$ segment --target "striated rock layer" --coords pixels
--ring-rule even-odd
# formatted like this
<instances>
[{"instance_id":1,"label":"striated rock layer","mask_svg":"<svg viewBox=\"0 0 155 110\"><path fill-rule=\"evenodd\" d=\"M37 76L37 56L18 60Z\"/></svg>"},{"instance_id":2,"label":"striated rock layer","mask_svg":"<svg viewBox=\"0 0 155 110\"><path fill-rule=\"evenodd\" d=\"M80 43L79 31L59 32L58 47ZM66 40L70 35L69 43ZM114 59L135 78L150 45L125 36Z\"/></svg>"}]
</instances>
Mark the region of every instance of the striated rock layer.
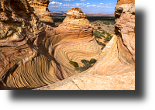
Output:
<instances>
[{"instance_id":1,"label":"striated rock layer","mask_svg":"<svg viewBox=\"0 0 155 110\"><path fill-rule=\"evenodd\" d=\"M64 77L66 78L78 72L76 70L75 72L75 67L68 62L73 61L79 63L82 61L80 60L89 60L93 58L97 60L101 51L101 50L95 39L95 38L93 35L93 30L90 25L89 21L88 21L86 16L84 12L82 12L82 10L76 7L77 8L73 8L67 12L67 16L64 20L62 24L60 24L58 28L54 29L56 30L56 34L52 41L54 52L53 52L54 54L53 55L56 60L61 66L64 72L65 76Z\"/></svg>"},{"instance_id":2,"label":"striated rock layer","mask_svg":"<svg viewBox=\"0 0 155 110\"><path fill-rule=\"evenodd\" d=\"M51 16L51 14L48 9L49 0L27 0L28 2L35 14L39 17L40 21L44 22L49 25L54 26L55 26L54 22Z\"/></svg>"},{"instance_id":3,"label":"striated rock layer","mask_svg":"<svg viewBox=\"0 0 155 110\"><path fill-rule=\"evenodd\" d=\"M97 62L93 67L86 71L78 75L75 75L62 81L58 82L54 84L39 88L35 89L36 90L135 90L135 5L134 0L117 0L117 4L115 10L115 16L116 20L115 29L115 34L110 42L109 42L101 53Z\"/></svg>"},{"instance_id":4,"label":"striated rock layer","mask_svg":"<svg viewBox=\"0 0 155 110\"><path fill-rule=\"evenodd\" d=\"M55 71L59 71L57 73L62 70L58 70L56 69L61 67L60 66L54 58L49 53L49 49L51 45L51 41L50 39L55 36L54 35L55 32L53 28L39 21L38 17L33 13L33 11L26 0L1 0L0 3L0 89L27 89L39 87L54 83L60 80L61 80Z\"/></svg>"},{"instance_id":5,"label":"striated rock layer","mask_svg":"<svg viewBox=\"0 0 155 110\"><path fill-rule=\"evenodd\" d=\"M115 17L116 21L115 28L115 33L118 37L119 41L119 46L124 45L119 49L121 49L119 53L120 54L119 58L122 59L124 59L130 63L133 63L134 65L135 59L135 6L134 2L136 1L133 0L129 0L132 1L131 4L123 4L117 3L120 5L116 5L115 10Z\"/></svg>"},{"instance_id":6,"label":"striated rock layer","mask_svg":"<svg viewBox=\"0 0 155 110\"><path fill-rule=\"evenodd\" d=\"M76 8L69 11L68 15L62 24L57 28L53 28L49 25L47 25L40 21L38 17L35 14L27 1L28 0L2 0L0 3L0 89L31 89L40 87L48 85L59 81L69 77L77 73L75 70L74 66L69 63L71 61L75 61L79 62L83 59L89 60L92 58L97 58L99 56L100 50L99 46L97 44L93 35L93 31L85 15L80 8Z\"/></svg>"},{"instance_id":7,"label":"striated rock layer","mask_svg":"<svg viewBox=\"0 0 155 110\"><path fill-rule=\"evenodd\" d=\"M27 0L1 0L0 3L0 89L24 89L47 90L135 90L135 6L133 1L127 2L126 3L122 0L118 0L115 10L115 16L116 20L115 29L115 34L111 41L107 45L102 52L93 35L93 31L89 22L86 16L81 9L77 8L73 8L67 12L67 16L61 25L57 28L53 28L49 25L47 25L39 20L38 16L35 15L34 10L30 6ZM89 60L93 58L97 60L96 64L91 68L81 73L75 70L74 66L69 63L71 61L77 62L80 65L81 60ZM44 4L47 4L47 1L44 2L38 1Z\"/></svg>"}]
</instances>

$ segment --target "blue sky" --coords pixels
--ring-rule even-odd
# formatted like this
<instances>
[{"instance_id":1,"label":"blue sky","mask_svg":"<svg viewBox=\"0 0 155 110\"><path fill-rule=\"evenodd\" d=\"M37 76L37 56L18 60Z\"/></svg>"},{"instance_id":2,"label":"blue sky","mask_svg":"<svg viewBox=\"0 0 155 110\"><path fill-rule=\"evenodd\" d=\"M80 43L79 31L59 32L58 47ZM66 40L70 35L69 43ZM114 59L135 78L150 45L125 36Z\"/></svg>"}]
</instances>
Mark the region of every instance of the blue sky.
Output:
<instances>
[{"instance_id":1,"label":"blue sky","mask_svg":"<svg viewBox=\"0 0 155 110\"><path fill-rule=\"evenodd\" d=\"M50 0L49 6L48 7L50 11L67 11L71 9L73 7L78 7L82 9L84 11L82 12L89 13L102 13L113 14L115 9L115 7L117 0Z\"/></svg>"}]
</instances>

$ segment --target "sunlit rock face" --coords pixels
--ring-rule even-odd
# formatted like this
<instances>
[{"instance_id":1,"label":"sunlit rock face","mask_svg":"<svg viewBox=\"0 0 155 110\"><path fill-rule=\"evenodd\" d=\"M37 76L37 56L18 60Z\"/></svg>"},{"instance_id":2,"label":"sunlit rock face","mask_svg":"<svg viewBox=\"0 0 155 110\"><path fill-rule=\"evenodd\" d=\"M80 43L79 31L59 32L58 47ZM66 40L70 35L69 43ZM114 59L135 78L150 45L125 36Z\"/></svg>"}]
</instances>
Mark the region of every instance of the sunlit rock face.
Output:
<instances>
[{"instance_id":1,"label":"sunlit rock face","mask_svg":"<svg viewBox=\"0 0 155 110\"><path fill-rule=\"evenodd\" d=\"M119 57L120 59L125 60L129 63L134 63L135 61L135 0L126 0L124 1L118 0L118 2L115 9L115 17L116 21L115 28L115 33L118 37L119 41L119 45L117 46L121 46L121 49L119 53L120 56Z\"/></svg>"},{"instance_id":2,"label":"sunlit rock face","mask_svg":"<svg viewBox=\"0 0 155 110\"><path fill-rule=\"evenodd\" d=\"M27 0L1 0L0 3L0 89L26 89L49 90L135 90L135 38L135 30L134 32L135 27L134 22L135 24L134 16L135 18L134 2L122 2L125 0L119 0L116 6L115 11L116 24L115 25L115 35L102 51L98 45L93 35L93 31L89 22L86 16L82 10L78 8L73 8L67 12L67 16L63 22L63 23L58 26L60 27L54 28L40 21L37 15L35 15L34 10L30 5ZM70 60L76 62L80 65L81 60L89 60L93 58L97 60L94 66L83 72L76 71L74 66L70 64ZM42 4L48 4L46 0Z\"/></svg>"},{"instance_id":3,"label":"sunlit rock face","mask_svg":"<svg viewBox=\"0 0 155 110\"><path fill-rule=\"evenodd\" d=\"M3 89L16 89L14 88L23 89L34 88L43 86L59 81L59 79L55 74L53 65L57 63L56 62L53 57L49 54L48 50L51 44L50 37L53 37L52 36L54 32L53 28L44 24L40 22L38 18L33 12L33 11L26 0L1 0L0 3L0 88ZM59 65L54 68L59 68Z\"/></svg>"},{"instance_id":4,"label":"sunlit rock face","mask_svg":"<svg viewBox=\"0 0 155 110\"><path fill-rule=\"evenodd\" d=\"M27 0L28 2L35 14L39 17L40 21L44 22L49 25L54 26L55 26L54 22L51 16L51 14L48 9L49 0Z\"/></svg>"},{"instance_id":5,"label":"sunlit rock face","mask_svg":"<svg viewBox=\"0 0 155 110\"><path fill-rule=\"evenodd\" d=\"M53 55L54 55L54 57L62 67L66 75L66 77L70 76L75 73L77 73L77 71L75 71L75 67L68 62L72 61L76 62L80 65L81 60L88 60L92 59L92 58L97 60L101 51L101 50L95 39L93 35L93 30L85 14L81 9L76 7L77 8L73 8L67 12L67 16L64 20L63 23L59 25L60 26L55 29L56 30L56 34L53 40L52 39L53 45L54 51L55 51Z\"/></svg>"},{"instance_id":6,"label":"sunlit rock face","mask_svg":"<svg viewBox=\"0 0 155 110\"><path fill-rule=\"evenodd\" d=\"M66 22L67 16L64 21L58 28L54 28L49 25L47 25L39 20L38 16L36 16L34 12L27 1L27 0L4 0L0 2L0 33L0 89L31 89L49 85L69 77L76 74L75 67L68 62L73 61L80 61L83 59L89 60L92 58L98 58L100 51L100 49L93 35L93 31L84 13L78 8L74 8L81 13L83 14L79 19L79 15L73 15L77 18L70 19L69 22Z\"/></svg>"},{"instance_id":7,"label":"sunlit rock face","mask_svg":"<svg viewBox=\"0 0 155 110\"><path fill-rule=\"evenodd\" d=\"M111 40L101 52L98 60L94 66L88 70L84 72L79 75L76 75L53 85L49 85L44 87L38 88L35 90L135 90L135 1L133 0L117 0L117 4L115 10L115 22L116 20L115 29L115 34ZM74 18L76 17L70 17L68 15L68 18L66 21L70 21L70 19L69 18Z\"/></svg>"}]
</instances>

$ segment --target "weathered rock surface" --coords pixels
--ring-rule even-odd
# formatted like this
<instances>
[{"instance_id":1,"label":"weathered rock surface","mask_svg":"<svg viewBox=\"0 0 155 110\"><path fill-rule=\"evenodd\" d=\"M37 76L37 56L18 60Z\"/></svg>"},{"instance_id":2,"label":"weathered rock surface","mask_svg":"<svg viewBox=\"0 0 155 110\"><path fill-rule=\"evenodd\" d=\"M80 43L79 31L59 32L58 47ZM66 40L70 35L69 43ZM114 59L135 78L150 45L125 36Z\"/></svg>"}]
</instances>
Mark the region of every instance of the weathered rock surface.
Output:
<instances>
[{"instance_id":1,"label":"weathered rock surface","mask_svg":"<svg viewBox=\"0 0 155 110\"><path fill-rule=\"evenodd\" d=\"M56 29L55 28L56 34L52 41L54 52L53 52L54 54L53 55L56 60L61 66L61 67L63 70L64 78L68 77L76 73L78 72L76 70L75 72L75 67L68 62L73 61L79 63L82 61L80 60L89 60L93 58L97 60L101 51L101 50L95 39L93 35L93 30L90 25L89 21L87 20L86 16L82 11L82 10L76 7L77 8L73 8L67 12L67 16L63 22L64 23L60 24Z\"/></svg>"},{"instance_id":2,"label":"weathered rock surface","mask_svg":"<svg viewBox=\"0 0 155 110\"><path fill-rule=\"evenodd\" d=\"M0 2L1 6L0 13L1 14L0 19L0 28L1 32L0 41L0 83L1 89L30 89L40 87L54 83L69 77L77 73L74 67L68 62L71 60L75 61L79 61L86 58L86 59L97 58L100 52L100 49L93 35L93 31L84 13L78 8L72 9L71 12L75 10L79 13L74 15L73 16L69 14L64 21L61 26L55 29L48 25L42 23L34 13L28 2L25 0L4 0ZM66 22L67 18L71 22ZM68 18L69 16L73 18Z\"/></svg>"},{"instance_id":3,"label":"weathered rock surface","mask_svg":"<svg viewBox=\"0 0 155 110\"><path fill-rule=\"evenodd\" d=\"M34 88L44 86L60 80L61 79L57 77L55 73L55 69L60 67L55 63L57 63L54 58L50 55L48 51L50 47L51 43L50 38L52 38L54 33L54 32L53 28L40 22L38 18L33 12L30 7L27 1L28 0L1 0L0 3L0 88L3 89L23 89ZM56 67L53 66L56 65Z\"/></svg>"},{"instance_id":4,"label":"weathered rock surface","mask_svg":"<svg viewBox=\"0 0 155 110\"><path fill-rule=\"evenodd\" d=\"M107 45L102 52L93 35L93 31L89 22L86 16L81 9L77 8L73 8L67 12L67 17L59 27L54 28L49 25L47 25L39 20L38 15L36 16L33 9L30 6L27 0L1 0L0 3L0 89L24 89L47 90L135 90L135 30L135 11L134 2L125 2L130 4L124 4L123 0L119 0L116 6L115 15L116 17L115 34L111 41ZM80 64L82 59L89 60L93 58L97 60L96 64L91 68L81 73L75 70L74 66L69 63L70 61L74 61ZM37 4L46 4L44 6L45 8L49 0L42 1L37 0Z\"/></svg>"},{"instance_id":5,"label":"weathered rock surface","mask_svg":"<svg viewBox=\"0 0 155 110\"><path fill-rule=\"evenodd\" d=\"M78 75L75 75L69 78L51 85L50 85L43 87L35 89L37 90L135 90L135 9L134 0L118 0L118 2L115 9L115 16L116 20L115 29L115 34L111 41L108 44L101 53L97 62L93 67L86 71Z\"/></svg>"},{"instance_id":6,"label":"weathered rock surface","mask_svg":"<svg viewBox=\"0 0 155 110\"><path fill-rule=\"evenodd\" d=\"M116 5L115 12L115 20L116 18L115 31L116 35L118 36L120 40L119 42L120 42L124 45L121 49L121 50L119 54L120 54L120 59L124 58L130 62L134 63L135 61L135 5L133 0L132 4L128 4ZM132 59L130 58L128 57L132 57Z\"/></svg>"},{"instance_id":7,"label":"weathered rock surface","mask_svg":"<svg viewBox=\"0 0 155 110\"><path fill-rule=\"evenodd\" d=\"M49 25L54 26L55 26L54 22L51 16L51 14L48 9L49 0L27 0L35 14L39 17L40 21L44 22Z\"/></svg>"}]
</instances>

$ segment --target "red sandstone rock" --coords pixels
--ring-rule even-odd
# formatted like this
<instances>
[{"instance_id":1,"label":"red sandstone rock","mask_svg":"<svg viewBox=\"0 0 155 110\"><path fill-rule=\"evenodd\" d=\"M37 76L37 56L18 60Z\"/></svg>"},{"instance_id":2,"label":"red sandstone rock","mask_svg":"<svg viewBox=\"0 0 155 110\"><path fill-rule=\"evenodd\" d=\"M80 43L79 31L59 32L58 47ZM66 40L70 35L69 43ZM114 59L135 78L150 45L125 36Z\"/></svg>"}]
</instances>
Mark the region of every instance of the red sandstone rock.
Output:
<instances>
[{"instance_id":1,"label":"red sandstone rock","mask_svg":"<svg viewBox=\"0 0 155 110\"><path fill-rule=\"evenodd\" d=\"M53 28L44 24L39 21L38 17L34 14L26 0L1 0L0 3L0 36L0 88L3 89L12 89L19 88L17 89L33 88L43 86L59 80L58 78L50 78L53 80L49 80L47 79L51 77L55 77L52 70L53 68L49 60L52 56L48 55L48 44L50 44L50 42L48 43L44 42L50 36L51 38L51 32L54 33ZM47 64L48 68L44 66ZM55 63L53 60L53 64ZM42 75L47 74L44 76ZM50 73L48 72L51 71Z\"/></svg>"},{"instance_id":2,"label":"red sandstone rock","mask_svg":"<svg viewBox=\"0 0 155 110\"><path fill-rule=\"evenodd\" d=\"M101 53L97 43L93 35L93 32L90 24L82 10L78 8L73 8L68 11L66 19L63 22L59 27L54 29L50 26L40 22L37 16L33 12L26 0L1 0L0 3L0 71L0 89L27 89L38 88L39 90L56 89L62 90L63 89L67 90L76 89L88 90L93 89L112 90L110 89L119 90L117 89L126 90L131 90L135 89L134 69L135 63L135 23L135 15L134 4L124 4L124 1L118 1L118 5L116 5L115 14L116 16L115 35L102 52ZM93 58L99 59L93 67L86 71L80 74L76 72L73 66L68 61L74 61L78 62L84 59L89 60ZM46 2L42 4L47 4L47 0ZM43 86L46 87L39 88ZM67 78L71 76L71 78Z\"/></svg>"},{"instance_id":3,"label":"red sandstone rock","mask_svg":"<svg viewBox=\"0 0 155 110\"><path fill-rule=\"evenodd\" d=\"M50 85L43 87L35 89L38 90L135 90L135 6L133 0L119 0L116 6L115 11L116 24L115 25L115 34L111 41L108 43L101 53L97 62L93 67L86 71L78 75L75 75L67 79L62 81L55 84Z\"/></svg>"},{"instance_id":4,"label":"red sandstone rock","mask_svg":"<svg viewBox=\"0 0 155 110\"><path fill-rule=\"evenodd\" d=\"M135 4L135 0L117 0L117 5L128 4Z\"/></svg>"}]
</instances>

